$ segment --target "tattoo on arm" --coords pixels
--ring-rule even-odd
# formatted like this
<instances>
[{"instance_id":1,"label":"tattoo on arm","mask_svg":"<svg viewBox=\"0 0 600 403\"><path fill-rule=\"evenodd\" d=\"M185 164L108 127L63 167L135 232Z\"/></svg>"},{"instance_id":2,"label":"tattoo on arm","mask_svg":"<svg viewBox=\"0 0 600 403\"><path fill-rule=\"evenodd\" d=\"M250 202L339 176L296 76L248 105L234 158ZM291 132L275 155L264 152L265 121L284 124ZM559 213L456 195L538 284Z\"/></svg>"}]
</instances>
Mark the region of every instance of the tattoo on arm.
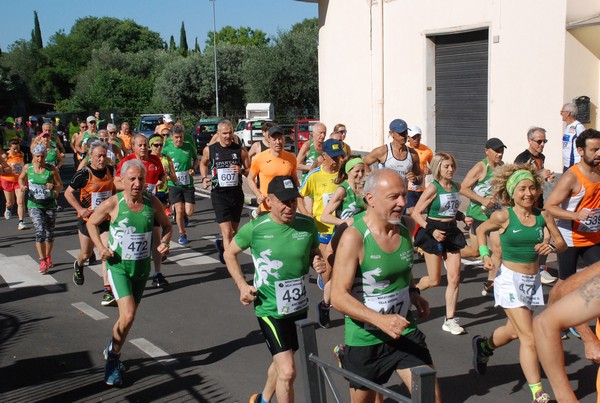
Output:
<instances>
[{"instance_id":1,"label":"tattoo on arm","mask_svg":"<svg viewBox=\"0 0 600 403\"><path fill-rule=\"evenodd\" d=\"M600 275L597 275L590 280L579 288L579 295L584 299L586 307L592 300L600 298Z\"/></svg>"}]
</instances>

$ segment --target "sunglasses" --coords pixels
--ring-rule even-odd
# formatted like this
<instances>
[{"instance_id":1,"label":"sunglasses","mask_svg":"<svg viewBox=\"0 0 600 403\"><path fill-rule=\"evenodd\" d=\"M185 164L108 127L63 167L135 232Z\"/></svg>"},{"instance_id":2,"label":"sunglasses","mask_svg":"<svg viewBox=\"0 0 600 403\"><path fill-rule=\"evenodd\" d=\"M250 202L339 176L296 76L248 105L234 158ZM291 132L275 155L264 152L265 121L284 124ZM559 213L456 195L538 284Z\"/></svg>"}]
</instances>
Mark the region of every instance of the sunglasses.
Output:
<instances>
[{"instance_id":1,"label":"sunglasses","mask_svg":"<svg viewBox=\"0 0 600 403\"><path fill-rule=\"evenodd\" d=\"M107 133L112 134L117 134L117 132L115 131L110 131Z\"/></svg>"},{"instance_id":2,"label":"sunglasses","mask_svg":"<svg viewBox=\"0 0 600 403\"><path fill-rule=\"evenodd\" d=\"M163 143L155 143L151 145L154 147L159 148L163 147Z\"/></svg>"},{"instance_id":3,"label":"sunglasses","mask_svg":"<svg viewBox=\"0 0 600 403\"><path fill-rule=\"evenodd\" d=\"M531 141L533 141L539 145L544 144L545 144L549 141L547 139L541 140L535 140L531 139Z\"/></svg>"}]
</instances>

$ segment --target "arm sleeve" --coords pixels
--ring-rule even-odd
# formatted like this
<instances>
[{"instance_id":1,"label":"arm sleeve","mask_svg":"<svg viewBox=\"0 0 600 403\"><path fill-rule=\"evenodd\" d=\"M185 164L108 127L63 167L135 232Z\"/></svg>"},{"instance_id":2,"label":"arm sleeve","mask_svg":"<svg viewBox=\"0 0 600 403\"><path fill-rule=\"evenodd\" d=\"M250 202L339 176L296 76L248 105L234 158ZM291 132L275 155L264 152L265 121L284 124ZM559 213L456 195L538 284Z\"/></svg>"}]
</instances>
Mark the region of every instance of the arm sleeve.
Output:
<instances>
[{"instance_id":1,"label":"arm sleeve","mask_svg":"<svg viewBox=\"0 0 600 403\"><path fill-rule=\"evenodd\" d=\"M244 250L250 247L251 243L253 227L253 222L251 221L242 226L234 237L234 240L240 249Z\"/></svg>"}]
</instances>

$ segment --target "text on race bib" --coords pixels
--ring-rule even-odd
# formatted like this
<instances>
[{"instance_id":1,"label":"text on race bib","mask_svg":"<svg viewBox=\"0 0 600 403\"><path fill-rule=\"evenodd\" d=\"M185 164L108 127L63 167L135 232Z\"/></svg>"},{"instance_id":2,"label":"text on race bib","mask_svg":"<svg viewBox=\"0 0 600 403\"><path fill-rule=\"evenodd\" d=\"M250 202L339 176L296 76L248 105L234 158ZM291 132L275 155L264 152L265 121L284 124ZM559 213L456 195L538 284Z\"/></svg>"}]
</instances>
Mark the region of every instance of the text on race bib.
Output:
<instances>
[{"instance_id":1,"label":"text on race bib","mask_svg":"<svg viewBox=\"0 0 600 403\"><path fill-rule=\"evenodd\" d=\"M578 227L578 231L583 232L596 232L600 230L600 209L590 209L590 215L585 221L581 221Z\"/></svg>"},{"instance_id":2,"label":"text on race bib","mask_svg":"<svg viewBox=\"0 0 600 403\"><path fill-rule=\"evenodd\" d=\"M28 186L30 191L36 200L45 200L50 198L52 190L48 189L45 184L42 185L33 183L29 180Z\"/></svg>"},{"instance_id":3,"label":"text on race bib","mask_svg":"<svg viewBox=\"0 0 600 403\"><path fill-rule=\"evenodd\" d=\"M124 233L123 236L121 246L123 260L141 260L149 257L151 250L152 232L145 232L147 233L135 234Z\"/></svg>"},{"instance_id":4,"label":"text on race bib","mask_svg":"<svg viewBox=\"0 0 600 403\"><path fill-rule=\"evenodd\" d=\"M157 185L155 184L151 184L147 183L146 186L145 191L150 194L155 195L156 195L157 187Z\"/></svg>"},{"instance_id":5,"label":"text on race bib","mask_svg":"<svg viewBox=\"0 0 600 403\"><path fill-rule=\"evenodd\" d=\"M454 217L458 211L460 203L459 197L458 193L445 193L445 194L439 194L440 202L439 215L447 217Z\"/></svg>"},{"instance_id":6,"label":"text on race bib","mask_svg":"<svg viewBox=\"0 0 600 403\"><path fill-rule=\"evenodd\" d=\"M176 176L178 181L181 185L189 185L190 183L190 176L188 172L187 171L184 171L180 172L176 172Z\"/></svg>"},{"instance_id":7,"label":"text on race bib","mask_svg":"<svg viewBox=\"0 0 600 403\"><path fill-rule=\"evenodd\" d=\"M406 287L402 289L391 293L378 295L364 296L365 305L370 309L382 314L397 314L405 318L411 305L410 298L409 288ZM365 329L370 330L374 330L378 328L365 322Z\"/></svg>"},{"instance_id":8,"label":"text on race bib","mask_svg":"<svg viewBox=\"0 0 600 403\"><path fill-rule=\"evenodd\" d=\"M92 192L91 201L91 209L94 210L105 200L111 197L112 193L112 191L105 191L103 192Z\"/></svg>"},{"instance_id":9,"label":"text on race bib","mask_svg":"<svg viewBox=\"0 0 600 403\"><path fill-rule=\"evenodd\" d=\"M518 301L531 305L544 305L543 294L541 284L541 279L539 276L531 275L526 275L515 272L513 274L513 282L517 295Z\"/></svg>"},{"instance_id":10,"label":"text on race bib","mask_svg":"<svg viewBox=\"0 0 600 403\"><path fill-rule=\"evenodd\" d=\"M220 187L233 187L238 185L239 178L237 173L232 172L234 168L228 167L226 168L217 168L217 172L218 182Z\"/></svg>"},{"instance_id":11,"label":"text on race bib","mask_svg":"<svg viewBox=\"0 0 600 403\"><path fill-rule=\"evenodd\" d=\"M279 281L275 281L275 286L277 306L278 314L282 315L286 315L294 313L304 309L308 306L308 299L306 291L306 276L304 276L299 278Z\"/></svg>"}]
</instances>

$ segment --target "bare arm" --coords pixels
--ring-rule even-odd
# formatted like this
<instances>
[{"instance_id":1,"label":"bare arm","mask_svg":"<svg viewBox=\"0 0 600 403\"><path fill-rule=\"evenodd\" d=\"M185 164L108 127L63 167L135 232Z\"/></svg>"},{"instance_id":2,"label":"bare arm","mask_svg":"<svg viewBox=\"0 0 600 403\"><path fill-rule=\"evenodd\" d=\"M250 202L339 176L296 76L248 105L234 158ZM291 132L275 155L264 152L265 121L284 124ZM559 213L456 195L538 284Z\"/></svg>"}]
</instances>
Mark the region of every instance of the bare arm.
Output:
<instances>
[{"instance_id":1,"label":"bare arm","mask_svg":"<svg viewBox=\"0 0 600 403\"><path fill-rule=\"evenodd\" d=\"M71 207L73 207L79 215L83 218L88 218L92 214L93 210L91 210L82 206L79 199L75 196L75 190L70 186L68 186L64 193L65 198Z\"/></svg>"},{"instance_id":2,"label":"bare arm","mask_svg":"<svg viewBox=\"0 0 600 403\"><path fill-rule=\"evenodd\" d=\"M210 157L209 147L208 146L204 148L200 162L200 174L202 179L200 184L206 189L210 187L211 179L208 175L208 168Z\"/></svg>"},{"instance_id":3,"label":"bare arm","mask_svg":"<svg viewBox=\"0 0 600 403\"><path fill-rule=\"evenodd\" d=\"M247 283L238 260L238 255L242 253L243 251L236 243L235 239L233 239L226 248L223 255L228 271L239 290L240 294L240 301L243 305L247 306L256 299L257 289L253 286Z\"/></svg>"},{"instance_id":4,"label":"bare arm","mask_svg":"<svg viewBox=\"0 0 600 403\"><path fill-rule=\"evenodd\" d=\"M342 204L346 197L346 192L344 187L338 186L331 199L325 207L321 217L320 218L321 222L334 225L338 225L344 222L344 220L335 216L334 214L338 207Z\"/></svg>"},{"instance_id":5,"label":"bare arm","mask_svg":"<svg viewBox=\"0 0 600 403\"><path fill-rule=\"evenodd\" d=\"M311 142L307 141L302 146L297 156L297 168L298 170L307 171L311 170L313 168L311 166L304 164L306 158L310 149L310 143Z\"/></svg>"},{"instance_id":6,"label":"bare arm","mask_svg":"<svg viewBox=\"0 0 600 403\"><path fill-rule=\"evenodd\" d=\"M172 235L172 225L169 219L164 212L164 208L161 202L156 197L152 195L151 199L154 212L154 217L160 226L162 230L160 242L156 250L163 255L168 253L170 246L170 242Z\"/></svg>"},{"instance_id":7,"label":"bare arm","mask_svg":"<svg viewBox=\"0 0 600 403\"><path fill-rule=\"evenodd\" d=\"M387 145L383 145L378 147L373 150L362 159L365 165L365 173L371 173L370 165L371 165L377 162L381 163L385 162L385 157L387 153Z\"/></svg>"},{"instance_id":8,"label":"bare arm","mask_svg":"<svg viewBox=\"0 0 600 403\"><path fill-rule=\"evenodd\" d=\"M96 207L96 208L86 224L90 238L98 250L103 260L113 256L113 251L108 248L108 246L105 246L101 238L98 226L106 220L106 219L111 217L111 214L116 216L117 212L117 196L112 196Z\"/></svg>"},{"instance_id":9,"label":"bare arm","mask_svg":"<svg viewBox=\"0 0 600 403\"><path fill-rule=\"evenodd\" d=\"M586 208L578 212L568 211L562 208L560 205L563 201L570 197L570 195L577 192L581 185L576 176L571 172L567 170L561 177L546 201L544 207L551 213L554 218L569 220L578 220L583 221L587 219L590 213Z\"/></svg>"},{"instance_id":10,"label":"bare arm","mask_svg":"<svg viewBox=\"0 0 600 403\"><path fill-rule=\"evenodd\" d=\"M427 227L427 223L422 215L425 210L429 207L437 195L437 190L434 184L429 184L423 192L417 203L413 209L410 216L417 224L423 228Z\"/></svg>"},{"instance_id":11,"label":"bare arm","mask_svg":"<svg viewBox=\"0 0 600 403\"><path fill-rule=\"evenodd\" d=\"M411 156L413 163L411 169L407 174L407 179L411 182L416 185L421 184L424 178L423 177L420 165L420 159L418 153L413 149L407 146L408 152L411 152Z\"/></svg>"},{"instance_id":12,"label":"bare arm","mask_svg":"<svg viewBox=\"0 0 600 403\"><path fill-rule=\"evenodd\" d=\"M469 171L461 183L460 194L489 208L493 207L495 201L490 197L483 197L476 194L472 189L478 181L482 180L485 176L487 169L484 163L480 161Z\"/></svg>"},{"instance_id":13,"label":"bare arm","mask_svg":"<svg viewBox=\"0 0 600 403\"><path fill-rule=\"evenodd\" d=\"M487 247L487 233L498 230L508 224L509 216L507 210L501 210L493 213L488 220L484 221L476 230L477 239L481 249L482 246ZM492 260L489 254L484 256L483 257L484 265L484 269L489 271L493 269L494 265Z\"/></svg>"}]
</instances>

